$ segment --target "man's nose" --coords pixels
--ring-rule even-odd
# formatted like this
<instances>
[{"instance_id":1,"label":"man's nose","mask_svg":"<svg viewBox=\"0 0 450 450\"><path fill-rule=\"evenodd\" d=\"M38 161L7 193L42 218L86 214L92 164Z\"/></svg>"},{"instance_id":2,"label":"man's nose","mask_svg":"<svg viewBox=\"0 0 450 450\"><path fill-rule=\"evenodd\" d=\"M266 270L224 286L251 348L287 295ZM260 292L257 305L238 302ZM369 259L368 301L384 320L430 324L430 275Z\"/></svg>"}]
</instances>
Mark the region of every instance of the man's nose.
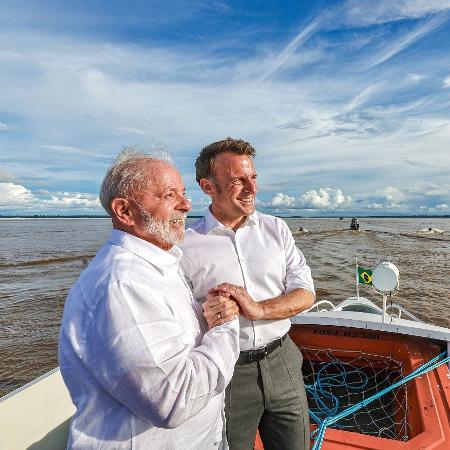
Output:
<instances>
[{"instance_id":1,"label":"man's nose","mask_svg":"<svg viewBox=\"0 0 450 450\"><path fill-rule=\"evenodd\" d=\"M192 204L191 206L191 201L186 197L185 196L181 196L180 198L179 207L178 209L182 210L183 212L187 212L191 210Z\"/></svg>"},{"instance_id":2,"label":"man's nose","mask_svg":"<svg viewBox=\"0 0 450 450\"><path fill-rule=\"evenodd\" d=\"M256 180L252 179L247 179L249 180L245 180L244 184L243 188L244 187L245 192L252 193L252 194L256 193L257 189L257 187Z\"/></svg>"}]
</instances>

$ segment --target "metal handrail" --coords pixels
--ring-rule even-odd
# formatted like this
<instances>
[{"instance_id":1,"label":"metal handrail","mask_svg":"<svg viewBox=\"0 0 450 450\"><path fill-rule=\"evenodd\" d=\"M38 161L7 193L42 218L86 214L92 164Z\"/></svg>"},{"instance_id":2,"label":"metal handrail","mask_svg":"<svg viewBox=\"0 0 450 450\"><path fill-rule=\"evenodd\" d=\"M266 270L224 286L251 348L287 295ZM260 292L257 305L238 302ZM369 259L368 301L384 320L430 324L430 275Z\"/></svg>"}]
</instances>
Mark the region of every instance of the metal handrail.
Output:
<instances>
[{"instance_id":1,"label":"metal handrail","mask_svg":"<svg viewBox=\"0 0 450 450\"><path fill-rule=\"evenodd\" d=\"M414 315L400 305L395 303L387 306L386 311L394 309L398 310L397 311L397 318L401 319L402 313L410 319L417 322L423 322L419 318ZM337 307L333 303L327 300L322 300L316 303L315 303L308 309L301 313L306 313L314 310L315 311L319 312L319 306L325 305L331 308L329 309L323 309L320 311L326 311L333 310Z\"/></svg>"},{"instance_id":2,"label":"metal handrail","mask_svg":"<svg viewBox=\"0 0 450 450\"><path fill-rule=\"evenodd\" d=\"M414 315L400 305L394 303L392 304L387 306L386 310L393 309L397 309L398 311L398 317L400 320L402 313L408 317L409 318L417 322L422 322L419 318Z\"/></svg>"},{"instance_id":3,"label":"metal handrail","mask_svg":"<svg viewBox=\"0 0 450 450\"><path fill-rule=\"evenodd\" d=\"M313 304L310 308L302 312L302 313L306 313L311 311L311 310L315 309L318 311L319 311L318 307L320 306L318 305L323 305L325 304L332 307L331 308L332 310L336 307L335 306L332 302L326 300L322 300L318 302Z\"/></svg>"}]
</instances>

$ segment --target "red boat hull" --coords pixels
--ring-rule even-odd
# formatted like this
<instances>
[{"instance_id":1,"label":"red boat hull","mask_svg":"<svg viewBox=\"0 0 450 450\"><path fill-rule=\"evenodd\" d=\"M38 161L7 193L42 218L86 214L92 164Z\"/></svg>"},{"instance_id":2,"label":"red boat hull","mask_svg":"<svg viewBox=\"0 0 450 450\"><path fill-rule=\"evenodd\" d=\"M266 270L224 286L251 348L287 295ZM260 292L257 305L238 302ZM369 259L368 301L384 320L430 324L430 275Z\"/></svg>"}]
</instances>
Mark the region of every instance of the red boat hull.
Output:
<instances>
[{"instance_id":1,"label":"red boat hull","mask_svg":"<svg viewBox=\"0 0 450 450\"><path fill-rule=\"evenodd\" d=\"M322 450L332 450L356 449L361 450L386 450L390 449L409 450L448 450L450 446L450 385L449 370L445 364L413 380L407 384L408 407L407 411L408 433L406 441L390 439L354 432L332 429L327 429ZM378 358L391 358L401 362L405 376L439 354L441 350L438 346L424 339L403 335L349 328L309 325L293 325L290 332L291 338L304 353L306 349L328 350L333 348L333 354L339 356L340 349L343 355L351 351L362 351L366 354L377 355ZM254 449L263 450L263 444L257 434Z\"/></svg>"}]
</instances>

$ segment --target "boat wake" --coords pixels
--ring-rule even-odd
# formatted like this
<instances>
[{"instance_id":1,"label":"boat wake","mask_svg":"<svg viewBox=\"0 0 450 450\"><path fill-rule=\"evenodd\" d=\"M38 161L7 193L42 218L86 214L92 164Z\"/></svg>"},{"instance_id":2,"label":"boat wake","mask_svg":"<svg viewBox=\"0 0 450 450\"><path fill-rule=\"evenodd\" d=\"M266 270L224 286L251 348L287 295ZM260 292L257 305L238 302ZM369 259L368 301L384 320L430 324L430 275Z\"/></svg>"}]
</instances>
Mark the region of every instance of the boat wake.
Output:
<instances>
[{"instance_id":1,"label":"boat wake","mask_svg":"<svg viewBox=\"0 0 450 450\"><path fill-rule=\"evenodd\" d=\"M332 237L341 235L345 236L352 235L356 236L379 235L383 235L400 236L412 238L426 239L440 241L450 241L450 234L443 230L435 228L427 228L422 230L414 231L397 232L385 231L381 231L372 229L358 230L343 229L327 230L316 231L306 230L302 230L292 231L293 236L297 238L302 236L309 237Z\"/></svg>"},{"instance_id":2,"label":"boat wake","mask_svg":"<svg viewBox=\"0 0 450 450\"><path fill-rule=\"evenodd\" d=\"M86 263L96 255L81 255L79 256L71 256L54 258L40 259L39 260L23 261L15 263L0 264L0 269L2 269L38 266L70 262L79 260Z\"/></svg>"}]
</instances>

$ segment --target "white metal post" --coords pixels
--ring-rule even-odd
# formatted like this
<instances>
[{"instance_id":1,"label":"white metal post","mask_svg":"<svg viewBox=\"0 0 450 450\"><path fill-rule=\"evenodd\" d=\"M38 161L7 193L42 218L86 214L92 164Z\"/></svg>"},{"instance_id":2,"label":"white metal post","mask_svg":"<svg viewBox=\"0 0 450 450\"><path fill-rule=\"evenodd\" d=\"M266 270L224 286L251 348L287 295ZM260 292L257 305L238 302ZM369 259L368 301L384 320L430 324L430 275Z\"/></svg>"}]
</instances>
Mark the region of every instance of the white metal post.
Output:
<instances>
[{"instance_id":1,"label":"white metal post","mask_svg":"<svg viewBox=\"0 0 450 450\"><path fill-rule=\"evenodd\" d=\"M358 263L357 259L355 259L356 269L356 285L357 299L359 302L359 278L358 267Z\"/></svg>"}]
</instances>

